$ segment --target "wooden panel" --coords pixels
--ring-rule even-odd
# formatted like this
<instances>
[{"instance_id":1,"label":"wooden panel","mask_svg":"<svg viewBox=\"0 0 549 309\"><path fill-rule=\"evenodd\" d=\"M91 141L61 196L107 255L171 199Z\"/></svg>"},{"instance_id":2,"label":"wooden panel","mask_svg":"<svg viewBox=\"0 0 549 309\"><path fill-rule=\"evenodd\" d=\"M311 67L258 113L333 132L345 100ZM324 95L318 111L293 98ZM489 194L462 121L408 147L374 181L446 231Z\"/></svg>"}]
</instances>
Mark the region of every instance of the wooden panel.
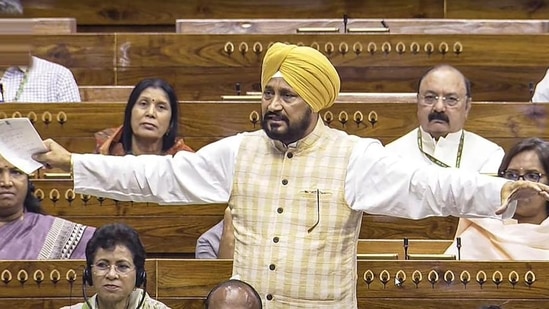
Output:
<instances>
[{"instance_id":1,"label":"wooden panel","mask_svg":"<svg viewBox=\"0 0 549 309\"><path fill-rule=\"evenodd\" d=\"M403 239L359 239L357 251L360 254L375 254L394 253L398 254L401 259L404 257L404 244ZM408 239L408 254L441 254L445 252L448 247L452 244L452 240L437 240L429 239L425 240L413 239Z\"/></svg>"},{"instance_id":2,"label":"wooden panel","mask_svg":"<svg viewBox=\"0 0 549 309\"><path fill-rule=\"evenodd\" d=\"M497 20L451 19L419 19L415 18L405 19L384 18L370 19L350 18L347 23L347 32L352 33L380 33L387 32L391 34L495 34L511 34L546 33L548 29L548 22L544 19L534 20L515 20L501 19ZM188 34L284 34L305 33L347 33L342 19L311 19L177 19L176 24L176 32ZM383 19L385 26L381 23Z\"/></svg>"},{"instance_id":3,"label":"wooden panel","mask_svg":"<svg viewBox=\"0 0 549 309\"><path fill-rule=\"evenodd\" d=\"M417 34L373 35L348 34L304 35L295 34L289 35L264 34L260 35L203 35L157 34L140 35L136 34L118 34L116 43L117 57L116 63L120 68L143 67L258 67L270 43L280 41L318 47L337 67L392 66L404 66L433 65L442 61L457 65L480 66L504 66L513 67L545 65L545 49L549 48L549 37L542 34L512 35ZM362 51L358 54L354 52L362 45Z\"/></svg>"},{"instance_id":4,"label":"wooden panel","mask_svg":"<svg viewBox=\"0 0 549 309\"><path fill-rule=\"evenodd\" d=\"M33 41L33 54L38 57L60 64L70 69L79 85L112 85L116 84L114 64L113 60L114 56L114 50L115 34L103 34L99 35L93 34L50 35L49 35L19 35L11 38L19 40ZM0 35L0 40L5 40L6 36Z\"/></svg>"},{"instance_id":5,"label":"wooden panel","mask_svg":"<svg viewBox=\"0 0 549 309\"><path fill-rule=\"evenodd\" d=\"M273 16L273 12L277 12L277 17L284 18L341 18L346 13L355 18L375 17L380 18L398 18L411 17L430 18L443 17L444 0L412 0L405 2L398 0L386 0L382 6L376 0L354 1L339 0L335 1L309 0L291 1L287 0L274 2L265 0L252 1L234 0L211 0L206 2L197 0L182 1L176 0L167 0L160 2L154 2L143 0L137 0L130 2L123 0L114 0L107 2L99 2L92 0L73 1L69 0L24 0L24 17L61 17L70 16L76 18L79 24L86 25L153 25L174 24L177 18L269 18Z\"/></svg>"},{"instance_id":6,"label":"wooden panel","mask_svg":"<svg viewBox=\"0 0 549 309\"><path fill-rule=\"evenodd\" d=\"M500 262L426 261L357 261L357 297L359 308L374 308L393 309L405 307L415 309L425 308L436 309L447 307L450 302L452 308L464 309L478 308L482 305L498 304L507 309L545 308L549 289L547 263L541 262ZM204 299L210 290L219 283L228 279L232 272L232 260L182 260L148 259L146 266L148 277L148 293L173 308L202 308ZM16 303L20 308L57 308L70 297L79 299L81 280L76 280L71 287L64 278L69 269L81 270L84 261L0 261L0 270L16 274L23 268L31 274L31 278L23 283L13 280L0 289L0 308L10 308ZM40 268L46 275L46 280L39 285L32 278L32 273ZM62 279L55 284L48 280L50 272L54 269L59 269ZM460 281L460 277L471 280L465 284ZM475 279L486 279L481 284ZM403 279L406 274L406 280L399 282L398 278ZM430 284L429 279L438 279ZM421 280L414 282L418 278L421 273ZM508 279L516 279L513 283Z\"/></svg>"},{"instance_id":7,"label":"wooden panel","mask_svg":"<svg viewBox=\"0 0 549 309\"><path fill-rule=\"evenodd\" d=\"M433 217L417 220L406 219L379 215L364 215L359 236L360 239L397 239L401 240L405 237L411 239L433 239L442 240L453 239L457 228L458 218L452 217Z\"/></svg>"},{"instance_id":8,"label":"wooden panel","mask_svg":"<svg viewBox=\"0 0 549 309\"><path fill-rule=\"evenodd\" d=\"M0 18L0 30L1 28L3 33L5 29L12 27L16 27L20 23L30 23L32 33L37 34L68 34L76 32L76 20L73 18L5 18Z\"/></svg>"},{"instance_id":9,"label":"wooden panel","mask_svg":"<svg viewBox=\"0 0 549 309\"><path fill-rule=\"evenodd\" d=\"M544 50L549 49L549 37L542 35L401 35L338 35L334 34L318 35L190 35L164 34L144 36L120 34L117 46L118 84L134 84L143 76L154 74L168 76L183 100L216 100L223 94L235 94L235 83L240 83L243 91L260 91L260 65L266 49L273 41L284 41L316 46L329 57L336 67L342 79L342 92L414 92L417 88L417 81L428 68L442 62L457 66L473 83L473 98L478 101L528 101L532 96L533 85L543 77L547 67ZM453 52L462 48L460 53ZM448 53L440 52L447 49ZM235 69L240 73L236 76Z\"/></svg>"},{"instance_id":10,"label":"wooden panel","mask_svg":"<svg viewBox=\"0 0 549 309\"><path fill-rule=\"evenodd\" d=\"M82 293L82 276L85 265L85 260L60 260L38 261L8 261L4 260L0 262L0 273L3 273L2 282L2 289L0 289L0 301L19 298L35 297L44 299L61 297L65 299L72 297L73 302L80 302ZM147 260L145 266L148 279L147 286L147 290L149 294L156 296L157 281L156 260ZM5 279L11 275L11 280L5 282ZM88 292L93 295L93 288L90 288ZM38 280L41 275L43 280ZM3 308L9 308L11 307L0 306ZM64 303L65 306L71 303ZM25 278L28 280L20 281Z\"/></svg>"},{"instance_id":11,"label":"wooden panel","mask_svg":"<svg viewBox=\"0 0 549 309\"><path fill-rule=\"evenodd\" d=\"M27 116L34 119L36 129L43 138L76 137L90 138L96 132L105 128L119 126L122 122L125 103L45 104L13 104L5 103L0 114L0 119L15 116ZM349 133L365 137L371 137L383 139L397 138L417 127L416 103L338 103L325 112L320 112L321 116L331 127L344 130ZM506 139L524 138L532 136L549 137L548 123L549 105L528 103L490 103L474 103L465 128L489 139L496 138ZM239 132L260 129L259 119L261 111L259 103L241 102L180 102L180 132L186 138L219 138L233 135ZM224 125L219 127L219 115L224 115ZM499 113L493 112L496 107ZM362 118L358 123L354 120ZM57 121L65 119L63 123Z\"/></svg>"},{"instance_id":12,"label":"wooden panel","mask_svg":"<svg viewBox=\"0 0 549 309\"><path fill-rule=\"evenodd\" d=\"M134 87L129 85L127 86L109 86L94 85L90 86L79 86L80 95L82 102L127 102L130 94Z\"/></svg>"},{"instance_id":13,"label":"wooden panel","mask_svg":"<svg viewBox=\"0 0 549 309\"><path fill-rule=\"evenodd\" d=\"M549 14L549 2L545 0L532 1L514 0L484 1L466 0L446 0L446 18L455 18L476 19L474 18L492 19L496 18L501 19L541 19L546 18Z\"/></svg>"}]
</instances>

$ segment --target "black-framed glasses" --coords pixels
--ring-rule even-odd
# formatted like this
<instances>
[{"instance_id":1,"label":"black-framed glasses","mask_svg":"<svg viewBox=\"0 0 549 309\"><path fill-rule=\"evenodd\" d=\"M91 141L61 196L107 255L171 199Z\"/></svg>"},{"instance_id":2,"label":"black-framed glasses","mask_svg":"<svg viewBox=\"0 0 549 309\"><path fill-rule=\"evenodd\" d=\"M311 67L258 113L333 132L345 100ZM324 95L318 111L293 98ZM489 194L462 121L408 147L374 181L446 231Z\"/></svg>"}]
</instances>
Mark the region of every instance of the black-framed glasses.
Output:
<instances>
[{"instance_id":1,"label":"black-framed glasses","mask_svg":"<svg viewBox=\"0 0 549 309\"><path fill-rule=\"evenodd\" d=\"M437 103L441 98L443 103L444 104L448 106L454 106L458 104L462 99L462 98L453 95L447 96L441 96L433 94L429 94L425 95L421 95L419 96L422 101L425 105L433 105Z\"/></svg>"},{"instance_id":2,"label":"black-framed glasses","mask_svg":"<svg viewBox=\"0 0 549 309\"><path fill-rule=\"evenodd\" d=\"M114 266L116 273L120 274L125 275L129 273L135 269L135 267L129 264L125 263L110 264L106 262L97 262L96 264L92 265L93 268L98 275L103 275L107 274Z\"/></svg>"},{"instance_id":3,"label":"black-framed glasses","mask_svg":"<svg viewBox=\"0 0 549 309\"><path fill-rule=\"evenodd\" d=\"M502 177L511 180L516 181L522 178L523 180L535 182L539 182L540 180L544 175L544 174L534 171L527 171L526 173L522 174L515 170L507 170L502 173L501 174Z\"/></svg>"}]
</instances>

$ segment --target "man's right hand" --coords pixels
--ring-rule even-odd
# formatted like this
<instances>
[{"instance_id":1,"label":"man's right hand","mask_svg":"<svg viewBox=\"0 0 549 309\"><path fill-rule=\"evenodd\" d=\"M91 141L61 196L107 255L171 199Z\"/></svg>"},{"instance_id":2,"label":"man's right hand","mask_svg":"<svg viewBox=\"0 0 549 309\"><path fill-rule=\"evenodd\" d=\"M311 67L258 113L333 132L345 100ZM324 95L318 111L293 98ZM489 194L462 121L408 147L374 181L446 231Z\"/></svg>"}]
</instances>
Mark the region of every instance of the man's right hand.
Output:
<instances>
[{"instance_id":1,"label":"man's right hand","mask_svg":"<svg viewBox=\"0 0 549 309\"><path fill-rule=\"evenodd\" d=\"M59 168L64 170L68 172L71 170L71 156L72 154L53 140L52 139L48 139L43 141L44 144L48 150L47 152L33 154L33 159L43 164L47 168Z\"/></svg>"}]
</instances>

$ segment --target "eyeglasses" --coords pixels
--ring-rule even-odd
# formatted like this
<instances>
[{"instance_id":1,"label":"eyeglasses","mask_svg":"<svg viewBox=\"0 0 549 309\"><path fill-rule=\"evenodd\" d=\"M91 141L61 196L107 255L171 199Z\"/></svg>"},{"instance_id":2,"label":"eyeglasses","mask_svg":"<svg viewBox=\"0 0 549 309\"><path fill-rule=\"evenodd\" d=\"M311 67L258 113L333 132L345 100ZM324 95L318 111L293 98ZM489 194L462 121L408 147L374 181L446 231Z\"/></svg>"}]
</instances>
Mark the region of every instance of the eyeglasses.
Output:
<instances>
[{"instance_id":1,"label":"eyeglasses","mask_svg":"<svg viewBox=\"0 0 549 309\"><path fill-rule=\"evenodd\" d=\"M124 275L129 273L135 269L135 267L128 264L123 263L115 264L112 265L108 263L104 262L98 262L92 266L97 274L99 275L103 275L107 274L114 266L116 273Z\"/></svg>"},{"instance_id":2,"label":"eyeglasses","mask_svg":"<svg viewBox=\"0 0 549 309\"><path fill-rule=\"evenodd\" d=\"M522 174L519 174L519 172L514 170L506 170L500 175L507 179L515 181L519 180L521 178L526 181L539 182L540 180L544 175L544 174L538 172L530 171L526 173Z\"/></svg>"},{"instance_id":3,"label":"eyeglasses","mask_svg":"<svg viewBox=\"0 0 549 309\"><path fill-rule=\"evenodd\" d=\"M441 98L444 104L448 106L454 106L461 101L462 98L460 98L456 96L452 96L452 95L447 97L445 96L441 96L432 94L428 94L426 95L421 95L419 96L424 104L428 105L432 105L436 104Z\"/></svg>"}]
</instances>

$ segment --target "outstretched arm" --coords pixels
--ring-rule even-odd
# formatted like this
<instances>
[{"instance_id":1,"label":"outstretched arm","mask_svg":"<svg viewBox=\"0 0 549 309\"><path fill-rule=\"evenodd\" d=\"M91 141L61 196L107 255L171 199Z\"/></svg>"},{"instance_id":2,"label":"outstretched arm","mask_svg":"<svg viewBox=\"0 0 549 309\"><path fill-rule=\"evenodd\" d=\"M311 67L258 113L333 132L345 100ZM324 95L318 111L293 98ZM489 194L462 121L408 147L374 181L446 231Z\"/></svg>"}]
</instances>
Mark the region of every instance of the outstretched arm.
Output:
<instances>
[{"instance_id":1,"label":"outstretched arm","mask_svg":"<svg viewBox=\"0 0 549 309\"><path fill-rule=\"evenodd\" d=\"M387 152L383 146L377 141L369 139L362 139L355 147L351 158L346 181L346 197L349 204L353 209L362 210L369 213L417 219L432 216L485 217L500 218L501 213L505 212L504 217L511 217L514 212L514 207L509 207L514 200L538 194L548 196L549 187L542 184L526 182L512 182L504 179L451 168L445 168L406 160Z\"/></svg>"},{"instance_id":2,"label":"outstretched arm","mask_svg":"<svg viewBox=\"0 0 549 309\"><path fill-rule=\"evenodd\" d=\"M122 200L127 200L165 204L226 203L230 195L235 159L240 143L241 137L237 135L219 141L206 146L196 153L186 152L179 152L174 156L159 156L155 155L127 156L120 157L90 154L72 154L63 148L52 140L48 140L44 142L49 152L35 155L35 159L50 167L61 168L67 170L71 170L71 158L75 189L77 193L87 194Z\"/></svg>"}]
</instances>

